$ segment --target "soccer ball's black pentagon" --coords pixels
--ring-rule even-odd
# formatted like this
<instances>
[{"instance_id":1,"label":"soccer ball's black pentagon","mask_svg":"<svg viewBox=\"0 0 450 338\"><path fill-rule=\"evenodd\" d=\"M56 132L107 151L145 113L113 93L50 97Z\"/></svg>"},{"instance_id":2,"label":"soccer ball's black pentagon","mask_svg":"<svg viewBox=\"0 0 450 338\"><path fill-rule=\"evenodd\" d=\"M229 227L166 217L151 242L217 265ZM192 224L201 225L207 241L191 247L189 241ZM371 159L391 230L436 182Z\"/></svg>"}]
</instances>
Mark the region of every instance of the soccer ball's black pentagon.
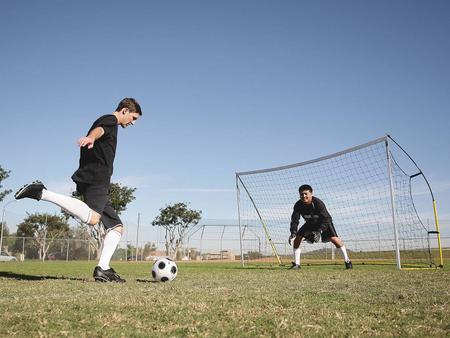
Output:
<instances>
[{"instance_id":1,"label":"soccer ball's black pentagon","mask_svg":"<svg viewBox=\"0 0 450 338\"><path fill-rule=\"evenodd\" d=\"M158 268L162 270L164 269L166 265L165 262L161 262L158 264Z\"/></svg>"},{"instance_id":2,"label":"soccer ball's black pentagon","mask_svg":"<svg viewBox=\"0 0 450 338\"><path fill-rule=\"evenodd\" d=\"M175 274L177 272L177 268L174 266L172 266L171 270L170 270L172 274Z\"/></svg>"},{"instance_id":3,"label":"soccer ball's black pentagon","mask_svg":"<svg viewBox=\"0 0 450 338\"><path fill-rule=\"evenodd\" d=\"M155 271L152 270L152 276L155 280L156 277L156 275Z\"/></svg>"},{"instance_id":4,"label":"soccer ball's black pentagon","mask_svg":"<svg viewBox=\"0 0 450 338\"><path fill-rule=\"evenodd\" d=\"M168 281L169 279L169 278L164 276L164 277L161 278L161 281L164 282Z\"/></svg>"},{"instance_id":5,"label":"soccer ball's black pentagon","mask_svg":"<svg viewBox=\"0 0 450 338\"><path fill-rule=\"evenodd\" d=\"M167 257L166 259L170 261L173 261L173 259Z\"/></svg>"}]
</instances>

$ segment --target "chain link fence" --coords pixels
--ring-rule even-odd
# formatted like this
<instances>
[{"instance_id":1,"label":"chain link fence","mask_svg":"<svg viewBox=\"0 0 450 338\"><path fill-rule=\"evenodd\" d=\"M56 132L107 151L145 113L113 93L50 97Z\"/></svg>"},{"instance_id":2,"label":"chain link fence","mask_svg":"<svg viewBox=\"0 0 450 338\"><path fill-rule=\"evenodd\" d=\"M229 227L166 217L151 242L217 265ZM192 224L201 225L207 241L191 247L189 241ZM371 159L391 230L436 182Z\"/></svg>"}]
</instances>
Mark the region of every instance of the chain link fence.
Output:
<instances>
[{"instance_id":1,"label":"chain link fence","mask_svg":"<svg viewBox=\"0 0 450 338\"><path fill-rule=\"evenodd\" d=\"M239 228L237 224L211 223L203 223L189 229L175 259L180 260L202 261L211 260L240 260L240 249ZM36 238L7 235L3 239L2 254L14 256L18 261L29 260L58 260L63 261L86 260L98 260L100 252L98 245L90 239L68 238L58 238L38 241ZM164 233L161 232L151 240L129 240L124 236L113 256L113 260L126 261L149 261L157 257L166 255ZM259 253L263 255L269 248L265 240L255 237L251 246L251 253ZM442 246L445 260L450 256L450 237L446 234L441 237ZM249 251L243 254L248 255Z\"/></svg>"}]
</instances>

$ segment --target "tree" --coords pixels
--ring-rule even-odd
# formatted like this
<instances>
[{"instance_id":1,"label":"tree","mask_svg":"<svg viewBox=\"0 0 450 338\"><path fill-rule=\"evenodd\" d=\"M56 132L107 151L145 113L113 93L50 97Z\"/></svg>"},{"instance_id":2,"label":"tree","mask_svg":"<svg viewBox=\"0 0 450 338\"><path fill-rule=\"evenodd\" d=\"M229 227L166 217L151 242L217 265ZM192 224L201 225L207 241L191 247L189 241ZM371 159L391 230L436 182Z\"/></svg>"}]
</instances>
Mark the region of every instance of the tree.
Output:
<instances>
[{"instance_id":1,"label":"tree","mask_svg":"<svg viewBox=\"0 0 450 338\"><path fill-rule=\"evenodd\" d=\"M152 225L155 226L162 226L165 230L165 237L166 255L171 256L174 260L177 254L177 253L183 242L187 229L191 226L197 225L201 218L201 211L191 210L186 203L176 203L172 205L168 205L164 208L160 209L160 214L153 220Z\"/></svg>"},{"instance_id":2,"label":"tree","mask_svg":"<svg viewBox=\"0 0 450 338\"><path fill-rule=\"evenodd\" d=\"M109 192L109 196L111 203L113 207L119 216L126 209L127 205L135 199L134 193L136 190L136 188L132 188L125 186L123 186L119 183L111 183ZM103 227L98 225L94 226L90 226L86 224L82 223L77 219L77 221L79 224L79 228L87 232L92 233L89 239L90 247L96 254L97 259L99 259L105 233ZM79 193L76 191L72 191L72 197L77 198L83 200ZM69 217L74 217L63 210L61 212Z\"/></svg>"},{"instance_id":3,"label":"tree","mask_svg":"<svg viewBox=\"0 0 450 338\"><path fill-rule=\"evenodd\" d=\"M144 246L144 248L142 252L142 255L144 259L149 256L157 250L157 246L156 243L151 242L147 242Z\"/></svg>"},{"instance_id":4,"label":"tree","mask_svg":"<svg viewBox=\"0 0 450 338\"><path fill-rule=\"evenodd\" d=\"M44 260L47 255L48 250L55 240L59 238L65 238L69 233L69 226L67 219L64 215L59 216L55 215L36 213L27 215L29 216L21 223L17 226L17 237L33 237L35 241L34 242L38 250L38 258Z\"/></svg>"},{"instance_id":5,"label":"tree","mask_svg":"<svg viewBox=\"0 0 450 338\"><path fill-rule=\"evenodd\" d=\"M9 177L9 175L10 171L5 170L0 166L0 189L4 186L1 185L1 182ZM10 193L11 193L12 190L4 190L3 192L0 190L0 202Z\"/></svg>"},{"instance_id":6,"label":"tree","mask_svg":"<svg viewBox=\"0 0 450 338\"><path fill-rule=\"evenodd\" d=\"M14 249L15 237L13 236L11 236L11 234L7 225L5 221L3 224L3 244L2 251L9 252ZM1 224L0 222L0 226L1 228Z\"/></svg>"},{"instance_id":7,"label":"tree","mask_svg":"<svg viewBox=\"0 0 450 338\"><path fill-rule=\"evenodd\" d=\"M135 199L134 193L136 190L136 188L130 188L126 186L123 186L119 183L111 183L109 194L111 201L113 207L119 216L126 209L127 205Z\"/></svg>"}]
</instances>

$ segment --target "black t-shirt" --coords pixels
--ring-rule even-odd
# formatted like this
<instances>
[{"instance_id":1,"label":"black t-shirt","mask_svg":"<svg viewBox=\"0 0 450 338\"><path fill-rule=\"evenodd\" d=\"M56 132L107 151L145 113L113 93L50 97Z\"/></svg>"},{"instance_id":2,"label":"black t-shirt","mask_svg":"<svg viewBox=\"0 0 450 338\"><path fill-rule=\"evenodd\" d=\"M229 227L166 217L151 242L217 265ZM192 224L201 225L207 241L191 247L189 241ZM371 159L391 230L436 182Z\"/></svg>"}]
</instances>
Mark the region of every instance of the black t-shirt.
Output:
<instances>
[{"instance_id":1,"label":"black t-shirt","mask_svg":"<svg viewBox=\"0 0 450 338\"><path fill-rule=\"evenodd\" d=\"M300 200L296 202L291 218L291 222L290 227L291 234L296 234L298 225L300 217L303 217L306 222L312 225L316 225L318 229L332 223L332 218L327 210L325 205L323 201L313 196L312 199L312 203L308 205Z\"/></svg>"},{"instance_id":2,"label":"black t-shirt","mask_svg":"<svg viewBox=\"0 0 450 338\"><path fill-rule=\"evenodd\" d=\"M96 127L101 127L105 130L103 136L94 142L94 147L90 149L86 146L80 148L80 153L79 168L72 176L73 181L77 183L85 183L92 184L109 185L113 170L113 164L115 156L117 142L118 122L117 118L113 115L104 115L96 120L91 127L87 134Z\"/></svg>"}]
</instances>

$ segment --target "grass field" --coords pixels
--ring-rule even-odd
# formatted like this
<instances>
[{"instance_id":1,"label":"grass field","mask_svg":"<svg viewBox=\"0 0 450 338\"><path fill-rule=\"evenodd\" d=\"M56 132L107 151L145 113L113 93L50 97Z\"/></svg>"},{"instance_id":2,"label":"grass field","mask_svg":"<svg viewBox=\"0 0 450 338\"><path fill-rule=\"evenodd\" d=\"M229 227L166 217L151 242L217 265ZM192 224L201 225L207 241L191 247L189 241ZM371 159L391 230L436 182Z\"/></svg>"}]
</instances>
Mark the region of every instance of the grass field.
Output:
<instances>
[{"instance_id":1,"label":"grass field","mask_svg":"<svg viewBox=\"0 0 450 338\"><path fill-rule=\"evenodd\" d=\"M342 266L307 266L299 271L290 271L276 267L240 268L239 263L179 263L179 274L175 281L168 283L155 283L151 281L151 263L117 263L113 266L128 282L122 285L95 283L91 277L93 262L9 262L0 264L0 336L70 336L74 337L189 336L273 336L277 337L302 336L423 336L444 337L450 335L450 271L446 270L398 271L392 266L357 266L351 271L344 270Z\"/></svg>"}]
</instances>

